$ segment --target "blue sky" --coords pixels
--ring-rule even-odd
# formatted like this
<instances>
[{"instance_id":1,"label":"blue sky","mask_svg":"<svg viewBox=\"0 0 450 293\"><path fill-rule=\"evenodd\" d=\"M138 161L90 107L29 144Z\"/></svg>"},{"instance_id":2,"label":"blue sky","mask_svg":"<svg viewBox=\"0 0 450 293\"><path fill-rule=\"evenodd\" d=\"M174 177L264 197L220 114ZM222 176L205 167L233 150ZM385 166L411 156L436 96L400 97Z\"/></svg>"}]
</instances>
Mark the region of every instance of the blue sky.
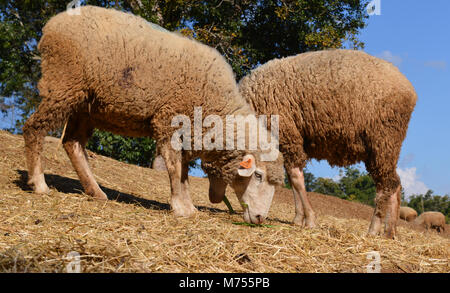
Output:
<instances>
[{"instance_id":1,"label":"blue sky","mask_svg":"<svg viewBox=\"0 0 450 293\"><path fill-rule=\"evenodd\" d=\"M421 0L379 0L381 4L381 14L369 16L367 27L361 32L360 39L365 42L364 51L372 55L388 60L395 64L414 86L418 94L418 101L410 122L407 136L404 142L398 166L398 171L407 195L415 193L423 193L431 189L437 194L450 194L450 156L448 148L450 144L450 56L450 1L444 0L425 1ZM338 178L339 168L331 168L325 161L319 162L314 160L307 165L308 170L318 177ZM1 117L0 122L0 127L8 127L10 119ZM202 171L196 170L191 175L202 176ZM364 165L358 165L363 169Z\"/></svg>"}]
</instances>

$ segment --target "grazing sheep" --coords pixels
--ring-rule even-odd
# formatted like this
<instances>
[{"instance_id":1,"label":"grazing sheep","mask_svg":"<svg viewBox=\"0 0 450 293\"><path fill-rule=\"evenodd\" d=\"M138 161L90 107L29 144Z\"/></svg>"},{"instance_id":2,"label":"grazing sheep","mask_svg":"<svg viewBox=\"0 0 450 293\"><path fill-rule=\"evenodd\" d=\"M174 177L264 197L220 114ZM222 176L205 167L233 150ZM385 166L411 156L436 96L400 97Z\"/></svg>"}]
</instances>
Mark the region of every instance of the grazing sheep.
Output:
<instances>
[{"instance_id":1,"label":"grazing sheep","mask_svg":"<svg viewBox=\"0 0 450 293\"><path fill-rule=\"evenodd\" d=\"M417 212L412 208L405 206L401 206L399 212L399 217L404 220L408 222L410 222L416 219L417 217Z\"/></svg>"},{"instance_id":2,"label":"grazing sheep","mask_svg":"<svg viewBox=\"0 0 450 293\"><path fill-rule=\"evenodd\" d=\"M445 231L445 227L446 221L445 217L442 213L438 212L428 211L430 212L425 212L419 215L419 216L415 221L416 224L422 226L428 230L429 229L436 229L439 233Z\"/></svg>"},{"instance_id":3,"label":"grazing sheep","mask_svg":"<svg viewBox=\"0 0 450 293\"><path fill-rule=\"evenodd\" d=\"M68 123L63 140L64 147L78 175L86 193L96 198L107 199L106 195L99 187L89 167L84 148L94 128L130 136L148 136L155 139L168 170L171 186L171 206L176 216L190 216L196 211L188 191L188 162L197 157L202 159L210 175L214 178L219 177L234 188L239 199L245 208L243 217L247 222L260 223L266 217L274 191L274 185L282 183L282 156L271 162L263 162L260 157L262 150L214 150L176 151L170 143L175 130L170 123L174 115L184 115L192 123L194 115L194 107L202 107L203 115L216 115L225 119L226 115L244 115L255 114L240 95L231 68L217 51L205 45L177 34L156 29L143 19L127 13L91 6L81 7L80 15L70 15L66 12L61 13L51 19L43 29L43 35L38 47L42 58L42 77L38 86L42 100L37 111L27 120L23 129L26 144L25 149L29 174L29 182L37 193L45 193L49 190L44 178L41 155L43 138L47 132ZM220 199L222 186L210 189L210 197ZM240 167L240 162L249 162L244 165L249 169Z\"/></svg>"},{"instance_id":4,"label":"grazing sheep","mask_svg":"<svg viewBox=\"0 0 450 293\"><path fill-rule=\"evenodd\" d=\"M416 93L410 82L390 63L356 50L329 50L307 53L285 58L272 60L254 70L240 81L239 85L241 94L258 114L280 114L280 150L283 154L286 170L293 187L296 211L295 223L315 227L315 216L307 196L302 171L308 159L326 160L333 166L346 166L362 161L375 182L377 190L375 210L369 230L369 234L378 234L381 230L382 219L387 216L385 231L387 237L394 237L400 201L400 181L396 171L396 167L402 143L406 134L410 117L416 102Z\"/></svg>"}]
</instances>

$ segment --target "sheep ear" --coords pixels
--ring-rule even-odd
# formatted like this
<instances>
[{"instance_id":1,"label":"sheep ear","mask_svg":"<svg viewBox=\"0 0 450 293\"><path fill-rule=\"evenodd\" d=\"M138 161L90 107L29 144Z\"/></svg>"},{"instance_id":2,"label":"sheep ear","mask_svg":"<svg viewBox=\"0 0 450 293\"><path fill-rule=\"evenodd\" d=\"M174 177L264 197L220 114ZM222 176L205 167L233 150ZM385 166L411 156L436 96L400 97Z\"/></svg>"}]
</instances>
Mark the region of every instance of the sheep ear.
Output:
<instances>
[{"instance_id":1,"label":"sheep ear","mask_svg":"<svg viewBox=\"0 0 450 293\"><path fill-rule=\"evenodd\" d=\"M243 177L249 177L255 172L256 168L255 159L253 155L245 155L242 162L240 162L238 169L238 174Z\"/></svg>"}]
</instances>

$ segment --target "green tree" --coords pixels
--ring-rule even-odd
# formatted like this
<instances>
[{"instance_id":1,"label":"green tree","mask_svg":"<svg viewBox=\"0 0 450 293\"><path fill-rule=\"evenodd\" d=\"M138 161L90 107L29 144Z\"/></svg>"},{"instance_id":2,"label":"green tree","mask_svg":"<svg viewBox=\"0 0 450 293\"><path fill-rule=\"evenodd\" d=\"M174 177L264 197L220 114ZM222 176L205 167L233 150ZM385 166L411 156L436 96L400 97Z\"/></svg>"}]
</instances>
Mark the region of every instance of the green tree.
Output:
<instances>
[{"instance_id":1,"label":"green tree","mask_svg":"<svg viewBox=\"0 0 450 293\"><path fill-rule=\"evenodd\" d=\"M406 201L408 206L416 210L420 214L427 211L437 211L443 213L446 217L448 224L450 217L450 195L439 196L441 195L434 195L432 190L428 190L425 194L419 194L411 195Z\"/></svg>"},{"instance_id":2,"label":"green tree","mask_svg":"<svg viewBox=\"0 0 450 293\"><path fill-rule=\"evenodd\" d=\"M307 185L307 191L312 191L320 193L339 197L340 198L348 200L357 201L374 206L374 201L376 194L376 189L375 184L370 176L366 172L362 172L357 168L353 166L350 166L340 170L340 179L336 181L330 178L315 178L313 174L305 172L305 185Z\"/></svg>"},{"instance_id":3,"label":"green tree","mask_svg":"<svg viewBox=\"0 0 450 293\"><path fill-rule=\"evenodd\" d=\"M358 168L352 167L345 167L345 175L339 180L339 184L347 199L354 200L370 205L374 205L374 201L376 194L376 188L375 184L370 176L366 172L361 172Z\"/></svg>"},{"instance_id":4,"label":"green tree","mask_svg":"<svg viewBox=\"0 0 450 293\"><path fill-rule=\"evenodd\" d=\"M87 148L99 154L111 157L117 160L146 167L151 167L155 153L156 147L155 142L151 139L147 137L138 138L134 138L123 136L113 134L113 133L95 130L91 138L88 143Z\"/></svg>"},{"instance_id":5,"label":"green tree","mask_svg":"<svg viewBox=\"0 0 450 293\"><path fill-rule=\"evenodd\" d=\"M329 178L325 178L319 177L316 182L316 186L314 190L312 191L328 195L337 196L337 197L345 199L347 197L345 193L342 190L338 182L336 182L333 180Z\"/></svg>"}]
</instances>

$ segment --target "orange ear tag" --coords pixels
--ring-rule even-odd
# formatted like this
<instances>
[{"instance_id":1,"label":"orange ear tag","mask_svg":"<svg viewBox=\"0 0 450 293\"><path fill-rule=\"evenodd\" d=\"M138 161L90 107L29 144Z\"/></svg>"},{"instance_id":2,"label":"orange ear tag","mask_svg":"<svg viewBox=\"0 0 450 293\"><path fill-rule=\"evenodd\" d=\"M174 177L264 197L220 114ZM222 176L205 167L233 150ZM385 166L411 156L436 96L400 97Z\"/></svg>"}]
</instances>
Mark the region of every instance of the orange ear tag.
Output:
<instances>
[{"instance_id":1,"label":"orange ear tag","mask_svg":"<svg viewBox=\"0 0 450 293\"><path fill-rule=\"evenodd\" d=\"M250 169L252 165L252 160L251 158L246 161L242 161L240 164L240 166L246 169Z\"/></svg>"}]
</instances>

